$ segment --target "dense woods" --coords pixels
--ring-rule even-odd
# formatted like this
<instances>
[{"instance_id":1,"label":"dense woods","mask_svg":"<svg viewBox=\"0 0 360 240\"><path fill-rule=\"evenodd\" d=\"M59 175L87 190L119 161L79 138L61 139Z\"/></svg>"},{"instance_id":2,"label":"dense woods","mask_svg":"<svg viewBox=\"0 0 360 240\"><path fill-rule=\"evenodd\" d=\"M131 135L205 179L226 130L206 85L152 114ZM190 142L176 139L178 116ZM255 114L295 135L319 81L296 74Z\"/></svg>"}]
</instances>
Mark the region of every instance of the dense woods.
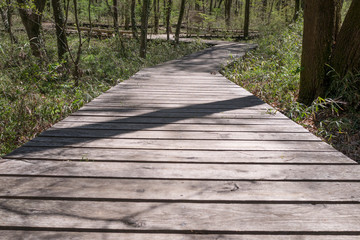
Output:
<instances>
[{"instance_id":1,"label":"dense woods","mask_svg":"<svg viewBox=\"0 0 360 240\"><path fill-rule=\"evenodd\" d=\"M337 106L345 112L357 111L359 107L360 27L360 2L356 0L321 0L317 1L283 0L115 0L2 0L0 4L1 21L0 46L2 57L0 65L1 71L1 134L1 154L7 153L16 146L23 143L44 129L116 83L129 77L140 68L186 54L204 47L200 44L185 44L180 42L181 37L209 38L236 41L266 39L268 51L273 51L276 46L270 42L270 38L282 31L287 33L289 39L293 38L293 28L299 33L290 47L295 54L298 60L291 60L292 71L283 82L293 79L291 90L293 97L285 100L292 106L299 104L306 106L318 103L319 99L334 99L338 101ZM163 40L150 41L149 36L160 33ZM356 130L360 123L351 121ZM280 63L277 68L284 68L285 63ZM277 58L270 61L282 61ZM278 80L268 79L273 82Z\"/></svg>"}]
</instances>

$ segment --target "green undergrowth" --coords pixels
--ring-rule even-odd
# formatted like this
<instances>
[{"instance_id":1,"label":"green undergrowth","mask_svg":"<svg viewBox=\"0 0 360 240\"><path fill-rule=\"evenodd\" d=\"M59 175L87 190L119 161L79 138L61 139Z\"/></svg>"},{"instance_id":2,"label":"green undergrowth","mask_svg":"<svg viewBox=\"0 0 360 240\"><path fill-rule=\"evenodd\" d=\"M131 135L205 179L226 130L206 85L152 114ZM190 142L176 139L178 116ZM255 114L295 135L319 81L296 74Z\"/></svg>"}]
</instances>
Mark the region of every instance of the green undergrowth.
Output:
<instances>
[{"instance_id":1,"label":"green undergrowth","mask_svg":"<svg viewBox=\"0 0 360 240\"><path fill-rule=\"evenodd\" d=\"M235 61L226 67L224 72L227 77L239 85L247 89L255 95L259 97L282 113L309 129L314 133L330 143L336 148L355 160L360 161L360 116L359 112L360 96L360 74L349 75L342 79L337 78L336 73L330 72L332 79L331 87L325 97L316 99L310 107L296 102L298 96L301 67L300 68L303 22L297 22L287 26L271 25L262 30L263 36L257 41L258 47L255 51L249 52L244 58L238 59L232 59Z\"/></svg>"},{"instance_id":2,"label":"green undergrowth","mask_svg":"<svg viewBox=\"0 0 360 240\"><path fill-rule=\"evenodd\" d=\"M181 43L176 47L171 43L159 40L149 42L147 58L144 60L139 57L139 45L136 41L129 39L124 39L122 44L118 39L114 38L103 40L92 39L89 44L85 43L80 65L81 73L81 78L77 87L66 65L56 62L56 40L51 37L46 38L47 53L49 57L46 62L40 62L32 56L25 36L17 36L21 39L19 44L13 45L6 41L7 36L2 34L0 43L0 155L6 154L23 144L45 129L78 109L87 102L121 81L127 79L142 68L155 65L159 63L180 57L202 49L206 46L198 42L188 43ZM71 49L76 49L77 38L69 38Z\"/></svg>"}]
</instances>

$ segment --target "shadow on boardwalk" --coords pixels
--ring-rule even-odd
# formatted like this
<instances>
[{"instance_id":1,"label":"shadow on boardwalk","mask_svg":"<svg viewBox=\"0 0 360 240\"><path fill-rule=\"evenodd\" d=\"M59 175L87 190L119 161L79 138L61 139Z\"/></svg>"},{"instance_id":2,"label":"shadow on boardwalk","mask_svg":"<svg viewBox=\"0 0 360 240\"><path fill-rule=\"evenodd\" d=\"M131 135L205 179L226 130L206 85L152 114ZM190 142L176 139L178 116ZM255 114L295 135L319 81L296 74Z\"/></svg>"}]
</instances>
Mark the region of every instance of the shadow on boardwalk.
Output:
<instances>
[{"instance_id":1,"label":"shadow on boardwalk","mask_svg":"<svg viewBox=\"0 0 360 240\"><path fill-rule=\"evenodd\" d=\"M127 133L138 131L147 130L175 123L180 120L205 117L212 114L239 109L254 107L263 104L262 101L254 96L246 96L228 100L199 104L195 104L177 108L170 108L155 110L151 112L139 115L116 119L116 120L93 123L79 122L60 122L60 128L52 128L46 131L39 136L13 152L4 157L6 158L10 158L18 153L29 154L40 151L44 148L49 149L71 147L77 144L90 142L101 139L110 138L114 136L120 136ZM121 113L133 111L135 109L119 108L106 108L106 110L102 107L95 107L88 111L105 111L108 113L112 112ZM78 129L91 131L94 130L104 130L106 131L96 132L96 137L86 137L77 135L76 130L80 130ZM159 115L161 120L159 123L138 123L136 118L159 118ZM173 113L186 113L184 116L168 117ZM70 134L61 136L61 132L67 132ZM67 127L65 126L74 124L76 126ZM48 137L53 137L53 141L49 139Z\"/></svg>"}]
</instances>

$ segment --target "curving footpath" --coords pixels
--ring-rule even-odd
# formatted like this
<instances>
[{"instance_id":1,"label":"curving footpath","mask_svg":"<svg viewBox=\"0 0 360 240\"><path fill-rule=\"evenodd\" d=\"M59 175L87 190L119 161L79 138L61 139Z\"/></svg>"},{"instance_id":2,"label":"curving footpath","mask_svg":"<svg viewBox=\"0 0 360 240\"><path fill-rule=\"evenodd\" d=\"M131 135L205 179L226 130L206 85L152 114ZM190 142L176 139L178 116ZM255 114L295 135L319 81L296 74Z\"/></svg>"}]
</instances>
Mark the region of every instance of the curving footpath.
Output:
<instances>
[{"instance_id":1,"label":"curving footpath","mask_svg":"<svg viewBox=\"0 0 360 240\"><path fill-rule=\"evenodd\" d=\"M216 46L180 59L142 70L128 80L114 87L82 108L9 155L0 161L0 239L46 239L169 240L286 240L290 239L327 240L360 240L360 166L343 155L242 88L234 84L218 73L221 66L229 59L229 55L240 56L254 46L236 43L217 42Z\"/></svg>"}]
</instances>

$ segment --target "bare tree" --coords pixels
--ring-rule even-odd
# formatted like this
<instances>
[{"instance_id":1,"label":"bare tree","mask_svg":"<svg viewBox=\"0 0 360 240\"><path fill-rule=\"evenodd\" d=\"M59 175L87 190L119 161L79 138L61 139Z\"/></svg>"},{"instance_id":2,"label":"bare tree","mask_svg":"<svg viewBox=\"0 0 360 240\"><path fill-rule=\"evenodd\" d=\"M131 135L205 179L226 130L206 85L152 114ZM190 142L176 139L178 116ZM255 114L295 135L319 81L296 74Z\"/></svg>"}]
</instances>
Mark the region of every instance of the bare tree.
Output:
<instances>
[{"instance_id":1,"label":"bare tree","mask_svg":"<svg viewBox=\"0 0 360 240\"><path fill-rule=\"evenodd\" d=\"M176 44L180 43L179 42L180 33L182 22L184 16L186 0L181 0L180 10L179 15L177 26L176 25L175 40Z\"/></svg>"},{"instance_id":2,"label":"bare tree","mask_svg":"<svg viewBox=\"0 0 360 240\"><path fill-rule=\"evenodd\" d=\"M159 0L153 0L154 19L154 33L157 34L158 34L159 28L160 9L160 4Z\"/></svg>"},{"instance_id":3,"label":"bare tree","mask_svg":"<svg viewBox=\"0 0 360 240\"><path fill-rule=\"evenodd\" d=\"M13 9L11 5L11 0L6 0L6 6L2 7L0 7L0 12L4 25L6 32L8 32L10 39L10 40L12 43L16 43L18 42L16 37L15 36L12 31L12 15Z\"/></svg>"},{"instance_id":4,"label":"bare tree","mask_svg":"<svg viewBox=\"0 0 360 240\"><path fill-rule=\"evenodd\" d=\"M168 0L167 2L166 17L166 29L167 39L169 42L170 38L171 26L170 20L171 18L172 4L172 0Z\"/></svg>"},{"instance_id":5,"label":"bare tree","mask_svg":"<svg viewBox=\"0 0 360 240\"><path fill-rule=\"evenodd\" d=\"M298 19L300 8L300 0L295 0L295 9L294 14L293 21L296 21Z\"/></svg>"},{"instance_id":6,"label":"bare tree","mask_svg":"<svg viewBox=\"0 0 360 240\"><path fill-rule=\"evenodd\" d=\"M55 21L55 26L57 39L58 57L60 61L64 58L64 54L68 51L68 44L66 34L66 28L64 16L63 12L63 8L61 5L61 1L59 0L52 0L53 13Z\"/></svg>"},{"instance_id":7,"label":"bare tree","mask_svg":"<svg viewBox=\"0 0 360 240\"><path fill-rule=\"evenodd\" d=\"M136 5L136 0L131 0L131 24L133 37L136 39L138 39L138 37L136 21L135 9Z\"/></svg>"},{"instance_id":8,"label":"bare tree","mask_svg":"<svg viewBox=\"0 0 360 240\"><path fill-rule=\"evenodd\" d=\"M246 0L245 7L245 12L244 29L244 38L248 38L249 37L249 33L250 17L250 0Z\"/></svg>"},{"instance_id":9,"label":"bare tree","mask_svg":"<svg viewBox=\"0 0 360 240\"><path fill-rule=\"evenodd\" d=\"M119 35L119 30L118 15L118 0L113 0L113 19L115 34L118 35Z\"/></svg>"},{"instance_id":10,"label":"bare tree","mask_svg":"<svg viewBox=\"0 0 360 240\"><path fill-rule=\"evenodd\" d=\"M140 46L140 57L142 58L146 58L147 44L147 37L148 21L150 9L150 0L143 0L142 12L141 21L141 27Z\"/></svg>"},{"instance_id":11,"label":"bare tree","mask_svg":"<svg viewBox=\"0 0 360 240\"><path fill-rule=\"evenodd\" d=\"M226 26L229 27L231 22L231 12L232 0L225 0L225 18Z\"/></svg>"},{"instance_id":12,"label":"bare tree","mask_svg":"<svg viewBox=\"0 0 360 240\"><path fill-rule=\"evenodd\" d=\"M42 14L46 4L46 0L34 0L35 8L31 8L29 0L17 0L19 7L19 12L21 19L26 31L28 38L30 42L30 45L33 55L41 59L43 59L46 55L43 41L41 35L41 28Z\"/></svg>"}]
</instances>

